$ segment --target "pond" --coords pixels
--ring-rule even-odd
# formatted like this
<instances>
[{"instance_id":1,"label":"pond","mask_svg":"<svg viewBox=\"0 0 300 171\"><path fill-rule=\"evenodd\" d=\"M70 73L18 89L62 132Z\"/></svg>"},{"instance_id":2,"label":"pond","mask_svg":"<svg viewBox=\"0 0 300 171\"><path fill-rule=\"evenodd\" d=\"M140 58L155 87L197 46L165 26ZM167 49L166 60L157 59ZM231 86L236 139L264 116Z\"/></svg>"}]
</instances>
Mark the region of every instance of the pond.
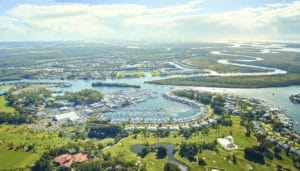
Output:
<instances>
[{"instance_id":1,"label":"pond","mask_svg":"<svg viewBox=\"0 0 300 171\"><path fill-rule=\"evenodd\" d=\"M176 148L177 147L173 144L167 143L158 143L153 145L150 147L156 148L161 146L162 147L166 148L167 150L168 162L175 164L183 171L189 171L189 168L181 162L175 159L174 156L174 152ZM140 144L136 144L131 146L130 145L130 149L133 153L140 154L143 148L147 146L146 145Z\"/></svg>"}]
</instances>

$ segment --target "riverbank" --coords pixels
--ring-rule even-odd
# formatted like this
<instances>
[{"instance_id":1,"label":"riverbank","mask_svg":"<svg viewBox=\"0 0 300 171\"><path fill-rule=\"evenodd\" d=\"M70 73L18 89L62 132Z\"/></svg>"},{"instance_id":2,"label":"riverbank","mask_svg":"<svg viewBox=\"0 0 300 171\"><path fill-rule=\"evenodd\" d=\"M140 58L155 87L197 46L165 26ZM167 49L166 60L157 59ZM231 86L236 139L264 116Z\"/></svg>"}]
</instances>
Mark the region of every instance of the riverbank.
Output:
<instances>
[{"instance_id":1,"label":"riverbank","mask_svg":"<svg viewBox=\"0 0 300 171\"><path fill-rule=\"evenodd\" d=\"M236 76L230 77L217 76L205 77L205 76L185 78L181 77L182 78L174 78L158 80L150 81L146 81L145 83L164 85L192 86L212 87L235 88L256 88L279 87L283 87L287 86L300 85L300 74L288 74L284 75L280 75L260 76Z\"/></svg>"}]
</instances>

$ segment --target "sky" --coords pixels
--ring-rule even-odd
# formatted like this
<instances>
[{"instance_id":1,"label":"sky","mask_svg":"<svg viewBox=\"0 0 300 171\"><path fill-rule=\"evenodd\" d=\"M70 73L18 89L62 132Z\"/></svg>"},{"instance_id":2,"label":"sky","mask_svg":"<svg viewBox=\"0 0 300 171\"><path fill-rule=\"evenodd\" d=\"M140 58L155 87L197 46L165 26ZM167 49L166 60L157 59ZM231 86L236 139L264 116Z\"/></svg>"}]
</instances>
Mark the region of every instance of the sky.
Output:
<instances>
[{"instance_id":1,"label":"sky","mask_svg":"<svg viewBox=\"0 0 300 171\"><path fill-rule=\"evenodd\" d=\"M180 41L204 41L208 40L219 41L225 40L254 41L296 41L300 40L300 1L284 0L183 0L8 0L0 0L0 41L58 41L81 40L117 40L140 41L161 41L165 42Z\"/></svg>"}]
</instances>

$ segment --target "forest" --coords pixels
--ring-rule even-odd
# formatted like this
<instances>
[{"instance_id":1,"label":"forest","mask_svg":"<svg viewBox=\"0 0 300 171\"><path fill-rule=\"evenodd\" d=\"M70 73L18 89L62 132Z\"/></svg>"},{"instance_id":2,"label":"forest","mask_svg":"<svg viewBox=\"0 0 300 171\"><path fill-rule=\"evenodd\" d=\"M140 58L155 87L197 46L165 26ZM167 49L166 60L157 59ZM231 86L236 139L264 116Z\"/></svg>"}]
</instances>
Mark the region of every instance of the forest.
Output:
<instances>
[{"instance_id":1,"label":"forest","mask_svg":"<svg viewBox=\"0 0 300 171\"><path fill-rule=\"evenodd\" d=\"M89 89L85 89L78 92L67 92L62 96L58 98L62 99L67 100L74 103L74 105L78 105L91 104L100 101L103 97L102 93L101 93L98 91Z\"/></svg>"},{"instance_id":2,"label":"forest","mask_svg":"<svg viewBox=\"0 0 300 171\"><path fill-rule=\"evenodd\" d=\"M300 74L287 74L285 75L260 76L238 76L230 77L214 76L208 77L202 76L202 77L180 78L175 78L160 80L150 81L146 83L156 84L167 85L192 86L214 87L235 88L254 88L277 87L283 87L287 86L300 85Z\"/></svg>"}]
</instances>

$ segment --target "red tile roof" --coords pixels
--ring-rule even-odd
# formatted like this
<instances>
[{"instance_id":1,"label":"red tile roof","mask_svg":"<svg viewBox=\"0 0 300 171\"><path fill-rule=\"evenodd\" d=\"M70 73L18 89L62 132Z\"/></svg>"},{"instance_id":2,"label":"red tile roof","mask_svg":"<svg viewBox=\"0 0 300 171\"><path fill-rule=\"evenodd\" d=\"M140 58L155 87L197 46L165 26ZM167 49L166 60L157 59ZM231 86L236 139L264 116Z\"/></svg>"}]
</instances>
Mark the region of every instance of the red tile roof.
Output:
<instances>
[{"instance_id":1,"label":"red tile roof","mask_svg":"<svg viewBox=\"0 0 300 171\"><path fill-rule=\"evenodd\" d=\"M87 156L88 155L83 153L79 153L74 155L73 156L75 162L79 162L80 163L85 161L88 160Z\"/></svg>"},{"instance_id":2,"label":"red tile roof","mask_svg":"<svg viewBox=\"0 0 300 171\"><path fill-rule=\"evenodd\" d=\"M67 167L72 167L70 166L74 163L72 162L78 162L80 163L85 161L88 160L87 155L87 154L82 153L78 153L74 155L67 154L63 154L54 158L54 162L59 163L61 167L62 166Z\"/></svg>"}]
</instances>

